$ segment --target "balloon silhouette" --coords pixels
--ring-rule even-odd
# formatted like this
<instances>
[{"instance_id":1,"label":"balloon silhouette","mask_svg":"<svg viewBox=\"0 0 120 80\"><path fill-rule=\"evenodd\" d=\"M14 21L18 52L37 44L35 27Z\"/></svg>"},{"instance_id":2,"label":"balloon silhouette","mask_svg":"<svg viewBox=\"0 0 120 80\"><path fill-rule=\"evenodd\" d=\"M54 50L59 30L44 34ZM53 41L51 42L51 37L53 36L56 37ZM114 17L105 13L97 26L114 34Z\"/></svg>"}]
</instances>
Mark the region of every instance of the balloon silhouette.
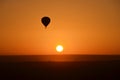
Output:
<instances>
[{"instance_id":1,"label":"balloon silhouette","mask_svg":"<svg viewBox=\"0 0 120 80\"><path fill-rule=\"evenodd\" d=\"M45 16L45 17L42 18L41 21L45 27L46 29L47 27L50 22L50 18Z\"/></svg>"}]
</instances>

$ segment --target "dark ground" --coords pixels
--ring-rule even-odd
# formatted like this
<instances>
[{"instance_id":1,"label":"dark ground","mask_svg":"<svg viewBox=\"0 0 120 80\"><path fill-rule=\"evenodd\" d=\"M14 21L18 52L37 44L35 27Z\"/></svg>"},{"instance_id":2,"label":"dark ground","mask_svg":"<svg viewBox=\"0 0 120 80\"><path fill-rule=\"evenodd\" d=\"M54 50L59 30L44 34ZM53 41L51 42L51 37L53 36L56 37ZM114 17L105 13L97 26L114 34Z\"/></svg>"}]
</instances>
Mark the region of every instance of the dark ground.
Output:
<instances>
[{"instance_id":1,"label":"dark ground","mask_svg":"<svg viewBox=\"0 0 120 80\"><path fill-rule=\"evenodd\" d=\"M49 61L50 59L47 61L39 60L38 61L38 56L0 56L0 80L36 80L120 80L120 57L119 55L113 56L91 56L87 55L89 56L74 56L72 57L77 57L76 60L72 61L68 60L64 61ZM39 56L40 59L42 57L40 56ZM57 56L53 56L51 57L55 57ZM83 59L78 59L81 58ZM58 56L57 58L59 58ZM88 58L90 59L87 59Z\"/></svg>"}]
</instances>

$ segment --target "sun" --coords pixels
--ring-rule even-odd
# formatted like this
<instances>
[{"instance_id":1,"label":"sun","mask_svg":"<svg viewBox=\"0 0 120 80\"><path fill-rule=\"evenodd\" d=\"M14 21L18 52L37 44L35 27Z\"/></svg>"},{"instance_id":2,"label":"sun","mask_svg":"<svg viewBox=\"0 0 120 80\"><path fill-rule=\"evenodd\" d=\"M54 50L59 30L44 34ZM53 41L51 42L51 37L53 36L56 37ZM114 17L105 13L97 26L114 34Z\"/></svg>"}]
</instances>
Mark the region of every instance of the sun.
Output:
<instances>
[{"instance_id":1,"label":"sun","mask_svg":"<svg viewBox=\"0 0 120 80\"><path fill-rule=\"evenodd\" d=\"M61 45L57 45L56 48L57 53L58 52L62 52L63 50L63 46Z\"/></svg>"}]
</instances>

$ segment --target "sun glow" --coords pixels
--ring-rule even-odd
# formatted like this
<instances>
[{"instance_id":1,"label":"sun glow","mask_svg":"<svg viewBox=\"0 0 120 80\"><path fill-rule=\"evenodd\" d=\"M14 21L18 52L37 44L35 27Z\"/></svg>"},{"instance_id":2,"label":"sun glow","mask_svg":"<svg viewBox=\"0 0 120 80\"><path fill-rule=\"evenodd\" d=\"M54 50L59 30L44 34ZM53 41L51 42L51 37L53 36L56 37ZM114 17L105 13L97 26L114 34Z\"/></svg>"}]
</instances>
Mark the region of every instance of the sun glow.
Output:
<instances>
[{"instance_id":1,"label":"sun glow","mask_svg":"<svg viewBox=\"0 0 120 80\"><path fill-rule=\"evenodd\" d=\"M57 45L56 48L57 53L58 52L62 52L63 50L63 46L61 45Z\"/></svg>"}]
</instances>

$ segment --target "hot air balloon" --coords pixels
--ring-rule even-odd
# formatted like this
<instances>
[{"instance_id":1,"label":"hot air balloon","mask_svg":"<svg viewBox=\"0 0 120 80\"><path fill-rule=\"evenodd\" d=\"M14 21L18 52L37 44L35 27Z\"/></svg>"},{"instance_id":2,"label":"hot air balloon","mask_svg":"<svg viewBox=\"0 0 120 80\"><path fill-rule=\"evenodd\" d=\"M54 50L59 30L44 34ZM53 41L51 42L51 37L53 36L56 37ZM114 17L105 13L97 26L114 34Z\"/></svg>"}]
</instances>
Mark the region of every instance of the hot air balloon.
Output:
<instances>
[{"instance_id":1,"label":"hot air balloon","mask_svg":"<svg viewBox=\"0 0 120 80\"><path fill-rule=\"evenodd\" d=\"M46 29L47 27L50 22L50 18L46 16L42 18L41 21L45 27Z\"/></svg>"}]
</instances>

